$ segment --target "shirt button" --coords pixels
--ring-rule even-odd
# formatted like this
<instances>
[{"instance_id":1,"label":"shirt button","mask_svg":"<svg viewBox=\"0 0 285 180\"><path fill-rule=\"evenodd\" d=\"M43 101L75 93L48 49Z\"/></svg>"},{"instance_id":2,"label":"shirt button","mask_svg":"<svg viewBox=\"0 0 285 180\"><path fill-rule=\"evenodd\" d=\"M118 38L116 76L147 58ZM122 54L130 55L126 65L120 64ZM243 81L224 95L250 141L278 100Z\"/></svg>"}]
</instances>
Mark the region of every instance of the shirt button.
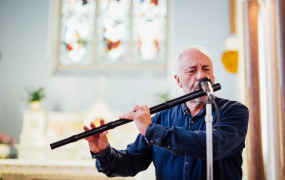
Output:
<instances>
[{"instance_id":1,"label":"shirt button","mask_svg":"<svg viewBox=\"0 0 285 180\"><path fill-rule=\"evenodd\" d=\"M168 149L172 148L168 145L167 148Z\"/></svg>"},{"instance_id":2,"label":"shirt button","mask_svg":"<svg viewBox=\"0 0 285 180\"><path fill-rule=\"evenodd\" d=\"M150 140L150 144L153 144L154 141L152 140Z\"/></svg>"},{"instance_id":3,"label":"shirt button","mask_svg":"<svg viewBox=\"0 0 285 180\"><path fill-rule=\"evenodd\" d=\"M188 162L186 160L185 165L188 165Z\"/></svg>"},{"instance_id":4,"label":"shirt button","mask_svg":"<svg viewBox=\"0 0 285 180\"><path fill-rule=\"evenodd\" d=\"M195 122L193 120L189 123L194 124Z\"/></svg>"}]
</instances>

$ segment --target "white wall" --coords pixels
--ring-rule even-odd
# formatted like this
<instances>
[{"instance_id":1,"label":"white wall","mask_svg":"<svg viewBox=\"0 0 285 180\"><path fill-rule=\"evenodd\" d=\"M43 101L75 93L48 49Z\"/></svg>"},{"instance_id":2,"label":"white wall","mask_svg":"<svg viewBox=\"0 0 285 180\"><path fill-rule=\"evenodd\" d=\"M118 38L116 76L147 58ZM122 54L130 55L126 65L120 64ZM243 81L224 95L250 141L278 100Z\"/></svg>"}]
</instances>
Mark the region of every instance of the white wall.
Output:
<instances>
[{"instance_id":1,"label":"white wall","mask_svg":"<svg viewBox=\"0 0 285 180\"><path fill-rule=\"evenodd\" d=\"M212 56L214 62L214 66L216 78L216 83L220 83L222 88L216 95L225 98L229 99L236 100L236 94L235 87L236 75L228 73L222 65L221 58L222 54L224 50L224 42L230 34L229 17L229 1L225 0L217 0L213 1L209 0L181 0L183 1L175 0L175 51L176 55L181 51L187 46L192 45L197 45L204 46Z\"/></svg>"},{"instance_id":2,"label":"white wall","mask_svg":"<svg viewBox=\"0 0 285 180\"><path fill-rule=\"evenodd\" d=\"M86 110L97 100L99 89L96 83L98 80L99 76L82 76L50 75L50 68L51 63L46 59L49 1L45 0L40 1L32 0L20 1L22 0L0 0L0 50L2 57L0 60L0 132L3 132L14 137L18 137L22 127L22 110L29 108L27 102L19 100L26 95L24 88L32 84L36 87L45 86L47 98L43 102L44 110L73 111L81 111ZM183 48L189 45L200 45L206 47L214 60L216 79L222 86L222 90L216 93L218 96L235 100L236 96L235 86L236 76L226 72L221 63L221 57L224 45L224 41L229 35L229 6L227 0L219 0L215 1L207 0L177 0L171 10L175 12L172 18L176 22L169 25L174 27L171 31L172 35L169 55L169 60L173 62ZM142 76L113 76L111 75L106 77L107 85L105 89L105 100L112 109L124 112L130 111L135 104L145 104L152 106L157 104L156 94L165 92L170 89L173 97L180 95L181 92L175 84L172 74L156 76L146 74ZM167 72L173 72L174 66L171 62Z\"/></svg>"}]
</instances>

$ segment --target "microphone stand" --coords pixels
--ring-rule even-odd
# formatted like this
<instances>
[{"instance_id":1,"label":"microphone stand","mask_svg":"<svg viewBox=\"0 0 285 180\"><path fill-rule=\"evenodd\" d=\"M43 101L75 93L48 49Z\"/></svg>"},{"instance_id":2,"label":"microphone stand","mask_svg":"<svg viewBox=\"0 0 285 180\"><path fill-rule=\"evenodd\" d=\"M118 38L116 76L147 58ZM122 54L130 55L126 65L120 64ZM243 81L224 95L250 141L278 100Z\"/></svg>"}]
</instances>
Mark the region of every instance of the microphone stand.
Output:
<instances>
[{"instance_id":1,"label":"microphone stand","mask_svg":"<svg viewBox=\"0 0 285 180\"><path fill-rule=\"evenodd\" d=\"M206 103L206 114L205 118L206 126L206 149L207 167L207 180L213 180L213 148L212 131L212 124L213 120L212 111L212 98L209 98L208 96Z\"/></svg>"},{"instance_id":2,"label":"microphone stand","mask_svg":"<svg viewBox=\"0 0 285 180\"><path fill-rule=\"evenodd\" d=\"M207 170L207 180L213 180L213 148L212 129L212 124L213 120L212 111L212 101L217 109L217 106L214 99L215 97L213 91L212 82L210 78L209 77L205 77L201 79L200 78L199 85L200 89L202 89L207 93L206 106L206 114L205 118L206 128L206 150ZM215 110L218 111L218 109Z\"/></svg>"},{"instance_id":3,"label":"microphone stand","mask_svg":"<svg viewBox=\"0 0 285 180\"><path fill-rule=\"evenodd\" d=\"M104 125L98 127L81 133L59 141L50 144L50 146L52 150L67 144L72 143L84 138L109 130L127 123L132 122L132 120L124 119L119 119L115 121L112 121ZM161 111L168 109L191 100L198 98L198 97L206 95L204 91L200 89L200 90L187 94L171 100L165 102L150 108L150 114L154 114ZM221 87L219 83L213 85L213 91L216 91L221 89Z\"/></svg>"}]
</instances>

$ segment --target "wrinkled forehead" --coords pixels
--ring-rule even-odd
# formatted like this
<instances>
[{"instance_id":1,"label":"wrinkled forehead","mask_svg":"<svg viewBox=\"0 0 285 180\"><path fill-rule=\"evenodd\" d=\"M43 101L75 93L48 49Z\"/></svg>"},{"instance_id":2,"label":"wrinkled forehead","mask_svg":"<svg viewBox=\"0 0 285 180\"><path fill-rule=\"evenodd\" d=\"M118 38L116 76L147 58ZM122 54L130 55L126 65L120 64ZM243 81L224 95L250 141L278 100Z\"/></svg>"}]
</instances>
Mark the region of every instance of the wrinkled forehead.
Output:
<instances>
[{"instance_id":1,"label":"wrinkled forehead","mask_svg":"<svg viewBox=\"0 0 285 180\"><path fill-rule=\"evenodd\" d=\"M192 49L185 52L180 56L179 61L180 65L198 66L209 66L213 67L213 63L211 58L207 53L202 50L194 49Z\"/></svg>"}]
</instances>

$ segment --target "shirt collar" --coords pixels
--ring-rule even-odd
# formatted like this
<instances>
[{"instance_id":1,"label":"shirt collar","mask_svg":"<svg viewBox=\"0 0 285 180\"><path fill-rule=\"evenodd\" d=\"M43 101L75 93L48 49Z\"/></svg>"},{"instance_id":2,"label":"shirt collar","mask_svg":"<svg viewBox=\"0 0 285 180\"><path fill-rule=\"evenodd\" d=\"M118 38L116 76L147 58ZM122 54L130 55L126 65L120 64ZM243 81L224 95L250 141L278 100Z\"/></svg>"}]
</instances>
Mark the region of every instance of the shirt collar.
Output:
<instances>
[{"instance_id":1,"label":"shirt collar","mask_svg":"<svg viewBox=\"0 0 285 180\"><path fill-rule=\"evenodd\" d=\"M185 103L184 102L181 106L181 110L183 111L181 111L183 116L190 115L192 115L188 113L187 107ZM201 116L205 115L206 112L205 111L206 106L204 106L198 114L195 115L197 116Z\"/></svg>"}]
</instances>

